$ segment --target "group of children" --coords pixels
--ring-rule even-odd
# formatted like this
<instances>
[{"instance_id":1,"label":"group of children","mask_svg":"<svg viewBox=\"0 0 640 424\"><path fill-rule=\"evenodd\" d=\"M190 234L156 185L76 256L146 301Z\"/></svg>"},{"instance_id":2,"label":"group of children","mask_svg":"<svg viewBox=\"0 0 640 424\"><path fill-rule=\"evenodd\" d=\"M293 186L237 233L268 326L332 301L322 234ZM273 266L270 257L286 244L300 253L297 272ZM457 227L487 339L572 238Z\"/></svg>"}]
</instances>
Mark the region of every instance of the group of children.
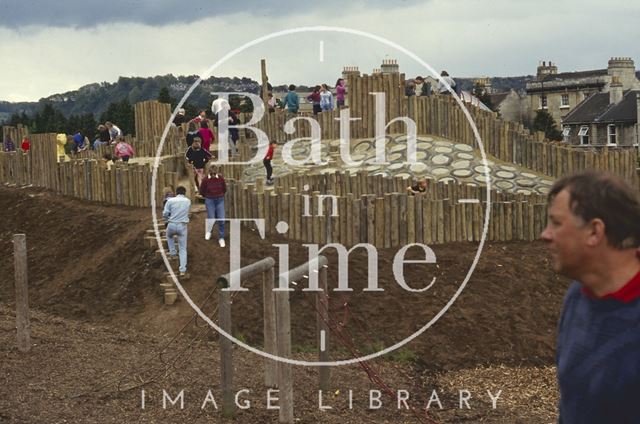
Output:
<instances>
[{"instance_id":1,"label":"group of children","mask_svg":"<svg viewBox=\"0 0 640 424\"><path fill-rule=\"evenodd\" d=\"M334 110L334 97L327 83L315 86L311 94L308 95L306 99L312 104L313 114L316 115L323 111ZM282 100L282 109L286 109L290 113L294 114L298 113L299 107L299 99L296 91L296 86L292 84L287 88L289 90ZM345 104L346 87L344 79L340 78L336 82L335 90L336 92L336 104L337 108L342 108Z\"/></svg>"},{"instance_id":2,"label":"group of children","mask_svg":"<svg viewBox=\"0 0 640 424\"><path fill-rule=\"evenodd\" d=\"M68 158L78 153L89 149L96 150L102 145L113 146L113 151L104 154L103 159L114 162L121 160L126 163L129 159L135 155L135 150L125 139L121 129L112 123L108 121L98 126L95 140L92 142L79 129L74 135L58 134L56 138L58 149L57 155Z\"/></svg>"},{"instance_id":3,"label":"group of children","mask_svg":"<svg viewBox=\"0 0 640 424\"><path fill-rule=\"evenodd\" d=\"M3 149L1 149L5 152L12 152L17 150L15 144L11 138L10 136L6 136L4 141L3 144ZM23 153L27 153L29 151L30 147L30 141L29 139L26 135L22 140L20 147Z\"/></svg>"}]
</instances>

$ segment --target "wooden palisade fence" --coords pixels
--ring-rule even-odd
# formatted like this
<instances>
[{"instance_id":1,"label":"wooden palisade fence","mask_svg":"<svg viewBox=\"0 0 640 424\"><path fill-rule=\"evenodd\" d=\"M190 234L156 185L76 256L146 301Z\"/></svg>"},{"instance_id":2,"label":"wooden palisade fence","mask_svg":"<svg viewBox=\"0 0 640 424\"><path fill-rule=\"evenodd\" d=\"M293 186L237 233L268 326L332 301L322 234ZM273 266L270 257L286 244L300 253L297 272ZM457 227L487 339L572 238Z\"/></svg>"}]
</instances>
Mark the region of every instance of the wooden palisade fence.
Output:
<instances>
[{"instance_id":1,"label":"wooden palisade fence","mask_svg":"<svg viewBox=\"0 0 640 424\"><path fill-rule=\"evenodd\" d=\"M484 226L486 199L486 188L440 183L433 184L426 193L414 196L402 191L409 181L399 179L390 187L396 191L373 190L368 194L361 190L359 196L351 192L343 192L333 198L327 196L332 190L324 191L314 190L317 186L310 185L309 190L303 192L297 187L304 187L304 177L298 177L297 183L288 188L280 186L273 190L264 190L261 178L254 184L230 181L226 202L227 216L238 218L264 218L267 234L276 234L275 226L280 220L289 223L288 237L295 240L321 244L334 242L349 246L359 243L369 243L379 248L401 247L409 243L422 242L428 244L438 244L450 242L480 241ZM546 224L547 207L543 196L534 195L530 196L491 192L491 218L488 229L487 239L493 241L536 240ZM375 186L376 177L366 176L367 187ZM478 199L477 203L460 202L468 199ZM305 203L309 212L305 217Z\"/></svg>"}]
</instances>

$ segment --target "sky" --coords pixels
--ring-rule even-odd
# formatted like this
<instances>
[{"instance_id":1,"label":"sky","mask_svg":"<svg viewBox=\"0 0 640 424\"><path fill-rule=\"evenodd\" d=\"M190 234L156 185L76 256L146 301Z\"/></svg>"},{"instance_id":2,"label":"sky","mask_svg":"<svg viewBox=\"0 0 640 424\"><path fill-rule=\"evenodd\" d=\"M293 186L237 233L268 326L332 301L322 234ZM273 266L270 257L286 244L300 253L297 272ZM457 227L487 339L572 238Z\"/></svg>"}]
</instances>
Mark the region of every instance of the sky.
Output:
<instances>
[{"instance_id":1,"label":"sky","mask_svg":"<svg viewBox=\"0 0 640 424\"><path fill-rule=\"evenodd\" d=\"M299 27L327 26L348 28L367 32L386 39L414 53L438 72L445 69L454 77L532 75L541 60L556 62L559 72L606 68L608 59L614 56L630 57L640 63L640 1L614 0L605 2L590 0L458 0L349 1L325 0L321 2L284 1L156 0L112 0L105 2L86 0L0 0L0 101L34 101L52 94L73 90L94 82L116 82L119 76L202 75L226 54L249 42L274 32ZM213 71L213 75L260 78L260 59L265 57L270 81L273 85L327 83L333 86L344 66L358 66L361 72L369 73L385 59L396 59L407 77L430 74L429 70L393 47L364 37L345 33L316 31L286 35L253 46L235 55Z\"/></svg>"}]
</instances>

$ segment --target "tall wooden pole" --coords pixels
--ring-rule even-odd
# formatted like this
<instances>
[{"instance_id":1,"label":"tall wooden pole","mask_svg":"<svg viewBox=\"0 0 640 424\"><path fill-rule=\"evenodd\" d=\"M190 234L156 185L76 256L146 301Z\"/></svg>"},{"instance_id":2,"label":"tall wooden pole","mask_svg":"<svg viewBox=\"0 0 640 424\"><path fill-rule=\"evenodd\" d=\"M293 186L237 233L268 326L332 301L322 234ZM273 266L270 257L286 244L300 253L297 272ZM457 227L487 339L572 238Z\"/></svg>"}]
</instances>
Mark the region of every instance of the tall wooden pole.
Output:
<instances>
[{"instance_id":1,"label":"tall wooden pole","mask_svg":"<svg viewBox=\"0 0 640 424\"><path fill-rule=\"evenodd\" d=\"M265 109L267 109L268 95L268 78L266 70L266 59L261 59L261 71L262 85L261 96L265 106Z\"/></svg>"},{"instance_id":2,"label":"tall wooden pole","mask_svg":"<svg viewBox=\"0 0 640 424\"><path fill-rule=\"evenodd\" d=\"M30 322L28 300L27 252L26 249L26 234L15 234L13 239L14 245L15 286L16 292L16 316L17 338L17 346L20 351L24 352L28 352L31 346L30 335Z\"/></svg>"},{"instance_id":3,"label":"tall wooden pole","mask_svg":"<svg viewBox=\"0 0 640 424\"><path fill-rule=\"evenodd\" d=\"M263 306L264 336L264 347L266 352L277 356L276 312L275 307L274 276L274 270L272 266L270 269L262 273L263 281ZM267 357L265 360L265 387L277 387L277 382L278 362Z\"/></svg>"},{"instance_id":4,"label":"tall wooden pole","mask_svg":"<svg viewBox=\"0 0 640 424\"><path fill-rule=\"evenodd\" d=\"M220 334L219 337L221 384L221 389L223 397L223 407L222 405L223 414L228 417L233 416L235 412L233 388L233 376L232 343L226 336ZM232 332L231 311L231 294L229 291L219 290L219 323L221 328L229 334Z\"/></svg>"},{"instance_id":5,"label":"tall wooden pole","mask_svg":"<svg viewBox=\"0 0 640 424\"><path fill-rule=\"evenodd\" d=\"M282 358L291 358L291 333L290 314L289 291L279 291L275 293L276 301L277 339L278 356ZM279 423L293 424L294 420L293 409L293 393L292 370L292 365L281 361L278 366L278 387L280 391L281 399L279 414Z\"/></svg>"},{"instance_id":6,"label":"tall wooden pole","mask_svg":"<svg viewBox=\"0 0 640 424\"><path fill-rule=\"evenodd\" d=\"M330 362L329 347L329 328L328 324L329 314L329 305L327 281L327 268L322 266L319 271L319 287L322 291L317 293L316 301L317 313L318 313L317 320L319 348L319 362ZM328 392L330 383L330 366L321 366L319 369L319 389Z\"/></svg>"}]
</instances>

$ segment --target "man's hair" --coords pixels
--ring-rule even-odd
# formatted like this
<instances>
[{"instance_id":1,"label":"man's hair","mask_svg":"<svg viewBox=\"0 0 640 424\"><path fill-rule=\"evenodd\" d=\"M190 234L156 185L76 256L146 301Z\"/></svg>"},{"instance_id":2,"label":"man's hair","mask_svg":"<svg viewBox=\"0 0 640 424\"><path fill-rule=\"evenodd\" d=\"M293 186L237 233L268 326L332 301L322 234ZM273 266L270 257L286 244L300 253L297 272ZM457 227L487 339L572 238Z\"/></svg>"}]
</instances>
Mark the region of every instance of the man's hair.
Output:
<instances>
[{"instance_id":1,"label":"man's hair","mask_svg":"<svg viewBox=\"0 0 640 424\"><path fill-rule=\"evenodd\" d=\"M561 178L553 186L548 196L549 204L563 190L567 190L570 196L569 205L573 214L581 218L585 223L597 218L601 219L605 225L605 234L610 244L617 249L633 248L640 246L640 200L637 193L621 178L610 174L591 171Z\"/></svg>"},{"instance_id":2,"label":"man's hair","mask_svg":"<svg viewBox=\"0 0 640 424\"><path fill-rule=\"evenodd\" d=\"M178 186L176 189L176 194L181 195L185 195L186 193L186 188L183 186Z\"/></svg>"},{"instance_id":3,"label":"man's hair","mask_svg":"<svg viewBox=\"0 0 640 424\"><path fill-rule=\"evenodd\" d=\"M297 87L293 84L290 84L288 88L290 91L294 91L296 88Z\"/></svg>"}]
</instances>

